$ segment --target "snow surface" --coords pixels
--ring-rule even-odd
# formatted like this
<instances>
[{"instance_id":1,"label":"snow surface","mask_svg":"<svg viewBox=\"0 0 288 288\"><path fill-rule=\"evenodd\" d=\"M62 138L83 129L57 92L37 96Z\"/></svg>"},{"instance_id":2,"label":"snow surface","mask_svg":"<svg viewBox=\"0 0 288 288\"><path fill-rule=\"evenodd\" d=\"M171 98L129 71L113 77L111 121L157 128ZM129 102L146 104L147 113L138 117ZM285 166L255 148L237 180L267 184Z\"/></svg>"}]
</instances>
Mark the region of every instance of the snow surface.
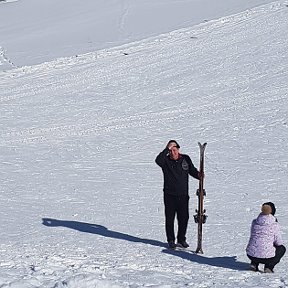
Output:
<instances>
[{"instance_id":1,"label":"snow surface","mask_svg":"<svg viewBox=\"0 0 288 288\"><path fill-rule=\"evenodd\" d=\"M1 115L0 162L1 187L0 232L0 287L24 288L47 287L55 288L108 287L126 288L151 287L171 288L186 287L288 287L287 256L276 266L274 275L249 272L245 248L248 241L251 221L257 216L263 201L273 201L276 205L278 219L282 227L284 242L288 243L287 151L288 63L287 49L288 1L276 1L195 25L149 37L122 45L81 54L72 49L70 56L44 62L32 66L16 67L0 72L0 111ZM190 155L197 167L199 159L198 142L208 142L205 160L205 176L207 222L204 226L203 256L187 251L169 251L165 242L161 170L154 162L155 157L164 147L169 139L178 139L182 152ZM190 178L190 206L191 216L187 237L193 251L196 247L196 226L192 216L197 205L196 191L198 182ZM29 8L33 0L19 1L12 3L0 2L0 11L8 6L6 18L19 5ZM60 15L66 1L61 1L62 5L53 3L55 10ZM31 51L41 51L35 43L31 40ZM11 41L18 45L11 26ZM81 13L78 14L76 22L81 22ZM174 1L181 5L190 1ZM6 38L9 30L4 24ZM7 45L0 44L4 52ZM47 27L54 26L47 20ZM43 8L49 2L43 1ZM45 20L39 12L39 19ZM39 31L31 28L39 36Z\"/></svg>"},{"instance_id":2,"label":"snow surface","mask_svg":"<svg viewBox=\"0 0 288 288\"><path fill-rule=\"evenodd\" d=\"M139 1L131 0L85 0L85 2L77 0L63 0L59 1L47 0L7 0L0 2L0 65L0 70L9 69L26 65L32 65L41 63L65 56L77 55L102 49L113 47L165 33L178 29L187 27L224 16L234 14L259 5L272 2L271 0L154 0L143 0Z\"/></svg>"}]
</instances>

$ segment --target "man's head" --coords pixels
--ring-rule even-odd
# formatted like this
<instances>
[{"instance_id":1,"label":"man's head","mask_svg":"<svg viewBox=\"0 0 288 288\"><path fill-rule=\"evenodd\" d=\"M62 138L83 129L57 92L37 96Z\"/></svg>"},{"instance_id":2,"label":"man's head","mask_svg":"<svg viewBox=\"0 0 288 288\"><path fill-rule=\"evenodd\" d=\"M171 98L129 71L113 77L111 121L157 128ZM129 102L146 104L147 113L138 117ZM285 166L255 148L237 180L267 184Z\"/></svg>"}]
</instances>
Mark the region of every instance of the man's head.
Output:
<instances>
[{"instance_id":1,"label":"man's head","mask_svg":"<svg viewBox=\"0 0 288 288\"><path fill-rule=\"evenodd\" d=\"M170 140L167 145L167 147L169 150L169 154L171 159L176 160L179 158L180 154L179 150L180 146L175 140Z\"/></svg>"}]
</instances>

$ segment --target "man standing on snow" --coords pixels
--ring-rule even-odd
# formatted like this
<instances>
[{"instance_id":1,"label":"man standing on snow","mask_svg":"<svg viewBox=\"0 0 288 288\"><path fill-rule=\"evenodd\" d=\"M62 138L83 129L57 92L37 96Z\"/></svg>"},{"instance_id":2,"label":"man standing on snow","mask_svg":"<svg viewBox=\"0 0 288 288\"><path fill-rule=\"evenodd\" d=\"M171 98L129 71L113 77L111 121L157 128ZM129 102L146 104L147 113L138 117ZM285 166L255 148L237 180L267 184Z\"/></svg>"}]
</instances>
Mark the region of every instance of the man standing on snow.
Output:
<instances>
[{"instance_id":1,"label":"man standing on snow","mask_svg":"<svg viewBox=\"0 0 288 288\"><path fill-rule=\"evenodd\" d=\"M200 181L200 174L193 164L189 156L188 155L180 154L180 145L174 140L170 140L163 151L159 153L155 161L162 169L164 180L164 189L163 187L164 195L165 217L165 226L167 239L169 248L174 249L178 246L186 248L190 246L186 241L186 234L189 216L189 195L188 191L189 175ZM177 246L175 242L174 224L176 213L177 215L178 226L177 241Z\"/></svg>"}]
</instances>

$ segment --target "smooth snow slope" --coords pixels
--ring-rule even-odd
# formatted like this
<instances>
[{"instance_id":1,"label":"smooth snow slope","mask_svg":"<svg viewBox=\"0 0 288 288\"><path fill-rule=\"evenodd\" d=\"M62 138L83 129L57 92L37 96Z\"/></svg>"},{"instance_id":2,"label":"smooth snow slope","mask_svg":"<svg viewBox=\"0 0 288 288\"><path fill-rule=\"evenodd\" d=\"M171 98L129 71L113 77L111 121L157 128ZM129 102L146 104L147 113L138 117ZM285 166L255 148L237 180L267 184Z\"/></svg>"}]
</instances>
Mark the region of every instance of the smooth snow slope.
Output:
<instances>
[{"instance_id":1,"label":"smooth snow slope","mask_svg":"<svg viewBox=\"0 0 288 288\"><path fill-rule=\"evenodd\" d=\"M239 12L249 9L259 5L272 2L272 0L179 0L143 0L139 1L131 0L88 0L84 2L76 0L63 0L59 1L47 0L29 0L9 1L0 2L0 71L22 66L38 64L65 56L73 56L105 48L109 48L169 32L181 28L189 27L196 24Z\"/></svg>"}]
</instances>

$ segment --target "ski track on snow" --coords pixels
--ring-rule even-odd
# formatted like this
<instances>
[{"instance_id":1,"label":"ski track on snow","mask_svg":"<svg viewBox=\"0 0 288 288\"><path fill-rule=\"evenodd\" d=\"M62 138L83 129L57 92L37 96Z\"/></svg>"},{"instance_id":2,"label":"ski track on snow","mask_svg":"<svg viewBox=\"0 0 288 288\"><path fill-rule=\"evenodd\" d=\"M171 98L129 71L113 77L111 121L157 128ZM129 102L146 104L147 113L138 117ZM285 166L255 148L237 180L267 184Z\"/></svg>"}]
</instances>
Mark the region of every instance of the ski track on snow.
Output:
<instances>
[{"instance_id":1,"label":"ski track on snow","mask_svg":"<svg viewBox=\"0 0 288 288\"><path fill-rule=\"evenodd\" d=\"M225 106L222 102L212 103L199 111L195 111L195 107L188 107L160 112L152 112L141 115L126 115L120 118L112 119L106 119L103 121L97 119L94 123L66 125L44 128L26 128L20 131L10 131L1 135L2 140L8 138L10 142L42 142L56 137L63 138L71 136L83 136L103 134L108 131L126 129L136 127L148 127L153 123L163 123L167 121L172 123L178 117L185 119L193 110L194 118L204 117L210 114L223 114L235 109L245 110L251 106L251 101L255 95L247 95L244 102L243 98L234 100L233 106ZM69 89L76 91L78 83L82 83L89 87L96 79L92 76L97 74L97 70L91 71L89 75L81 70L81 74L77 75L76 74L66 77L62 77L56 80L52 79L45 86L41 85L30 87L29 84L22 84L19 92L19 86L11 89L8 96L0 96L0 103L5 103L39 95L50 92ZM198 25L205 27L195 32L190 30L172 32L160 38L156 38L152 43L152 47L154 47L154 41L160 42L161 46L165 47L179 41L179 37L183 43L187 43L187 38L191 35L196 35L197 39L203 33L210 33L214 30L221 31L218 33L223 33L219 26L225 25L233 21L233 26L243 25L254 13L267 15L267 9L263 8L253 11L249 11L232 16L223 18L208 26L204 25ZM36 69L40 69L41 73L37 73L37 78L33 82L37 80L40 84L48 75L44 71L54 66L55 69L66 69L70 65L84 65L77 60L83 56L81 57L64 58L51 63L45 63L40 65L24 68L23 70L31 73ZM129 49L130 44L123 46L128 46L127 50L119 48L113 53L116 57L124 51L128 54L138 52L143 49L148 50L147 45L140 42L140 44L135 44ZM94 53L90 53L84 57L84 62L89 64L99 58L98 52ZM277 92L282 87L277 87L275 94L269 101L285 101L285 95L278 97ZM254 100L254 105L260 106L267 101L267 98ZM281 8L280 4L276 3L269 8L275 13ZM245 92L249 87L245 78L249 79L249 75L243 75L244 81L244 86L246 83L247 88L241 92ZM284 67L281 73L281 77L286 78L287 74ZM207 40L201 40L203 46L208 45ZM149 70L153 70L155 63L151 63ZM206 97L211 99L216 96L212 94ZM105 57L112 53L104 52ZM260 81L264 74L259 74ZM105 83L105 79L101 79L101 82ZM212 63L203 63L210 66ZM266 86L270 83L262 83ZM268 81L274 82L273 78ZM157 47L161 51L162 47ZM15 75L14 71L11 75ZM285 87L283 82L283 89ZM31 96L31 89L33 91ZM226 92L222 90L221 93Z\"/></svg>"}]
</instances>

